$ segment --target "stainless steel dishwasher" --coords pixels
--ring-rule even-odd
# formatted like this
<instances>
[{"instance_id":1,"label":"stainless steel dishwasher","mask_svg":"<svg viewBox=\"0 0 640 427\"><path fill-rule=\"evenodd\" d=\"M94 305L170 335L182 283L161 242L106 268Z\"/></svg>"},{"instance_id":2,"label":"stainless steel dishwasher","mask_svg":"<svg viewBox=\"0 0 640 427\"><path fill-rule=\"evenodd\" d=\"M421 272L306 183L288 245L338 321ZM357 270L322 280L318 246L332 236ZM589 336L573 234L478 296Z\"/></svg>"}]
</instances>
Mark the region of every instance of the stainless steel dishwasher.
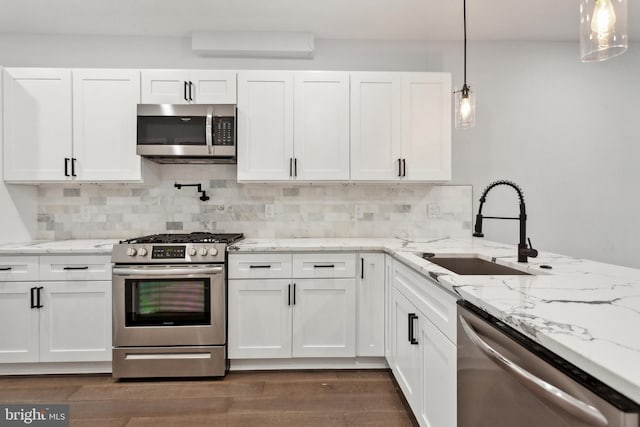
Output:
<instances>
[{"instance_id":1,"label":"stainless steel dishwasher","mask_svg":"<svg viewBox=\"0 0 640 427\"><path fill-rule=\"evenodd\" d=\"M640 427L640 406L578 368L516 331L499 320L465 301L459 301L457 309L458 315L457 385L458 407L458 427L526 427L587 426Z\"/></svg>"}]
</instances>

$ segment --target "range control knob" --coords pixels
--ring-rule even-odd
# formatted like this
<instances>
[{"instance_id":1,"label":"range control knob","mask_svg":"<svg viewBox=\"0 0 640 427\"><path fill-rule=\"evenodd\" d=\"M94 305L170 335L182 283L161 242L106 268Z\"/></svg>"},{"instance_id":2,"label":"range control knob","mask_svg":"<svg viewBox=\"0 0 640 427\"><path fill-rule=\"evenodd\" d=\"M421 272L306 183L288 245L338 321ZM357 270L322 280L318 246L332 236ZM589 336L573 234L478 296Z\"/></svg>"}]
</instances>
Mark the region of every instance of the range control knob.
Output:
<instances>
[{"instance_id":1,"label":"range control knob","mask_svg":"<svg viewBox=\"0 0 640 427\"><path fill-rule=\"evenodd\" d=\"M211 248L209 252L211 256L214 256L218 255L218 249L214 247L215 248Z\"/></svg>"},{"instance_id":2,"label":"range control knob","mask_svg":"<svg viewBox=\"0 0 640 427\"><path fill-rule=\"evenodd\" d=\"M208 251L207 248L203 248L205 247L201 248L199 253L200 253L201 256L203 256L207 255Z\"/></svg>"},{"instance_id":3,"label":"range control knob","mask_svg":"<svg viewBox=\"0 0 640 427\"><path fill-rule=\"evenodd\" d=\"M147 249L143 248L140 248L138 251L138 255L141 256L146 256L148 252Z\"/></svg>"},{"instance_id":4,"label":"range control knob","mask_svg":"<svg viewBox=\"0 0 640 427\"><path fill-rule=\"evenodd\" d=\"M132 257L136 255L137 254L137 250L135 248L131 247L129 248L128 248L126 253L127 253L128 256L132 256Z\"/></svg>"},{"instance_id":5,"label":"range control knob","mask_svg":"<svg viewBox=\"0 0 640 427\"><path fill-rule=\"evenodd\" d=\"M189 255L191 256L195 256L197 254L197 250L194 248L190 248L189 251Z\"/></svg>"}]
</instances>

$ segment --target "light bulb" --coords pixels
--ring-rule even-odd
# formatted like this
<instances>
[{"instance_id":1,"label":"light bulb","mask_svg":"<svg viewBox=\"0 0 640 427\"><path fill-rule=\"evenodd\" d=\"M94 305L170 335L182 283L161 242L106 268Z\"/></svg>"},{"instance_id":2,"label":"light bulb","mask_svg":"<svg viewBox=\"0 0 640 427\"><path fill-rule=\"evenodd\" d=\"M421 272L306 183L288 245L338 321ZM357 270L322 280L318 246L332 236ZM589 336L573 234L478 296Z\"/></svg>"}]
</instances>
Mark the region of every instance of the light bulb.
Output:
<instances>
[{"instance_id":1,"label":"light bulb","mask_svg":"<svg viewBox=\"0 0 640 427\"><path fill-rule=\"evenodd\" d=\"M596 0L596 2L591 21L591 29L599 39L606 39L611 31L614 29L616 21L616 17L611 0Z\"/></svg>"},{"instance_id":2,"label":"light bulb","mask_svg":"<svg viewBox=\"0 0 640 427\"><path fill-rule=\"evenodd\" d=\"M472 110L471 102L468 96L463 95L460 99L459 111L461 120L464 123L468 122L470 118Z\"/></svg>"}]
</instances>

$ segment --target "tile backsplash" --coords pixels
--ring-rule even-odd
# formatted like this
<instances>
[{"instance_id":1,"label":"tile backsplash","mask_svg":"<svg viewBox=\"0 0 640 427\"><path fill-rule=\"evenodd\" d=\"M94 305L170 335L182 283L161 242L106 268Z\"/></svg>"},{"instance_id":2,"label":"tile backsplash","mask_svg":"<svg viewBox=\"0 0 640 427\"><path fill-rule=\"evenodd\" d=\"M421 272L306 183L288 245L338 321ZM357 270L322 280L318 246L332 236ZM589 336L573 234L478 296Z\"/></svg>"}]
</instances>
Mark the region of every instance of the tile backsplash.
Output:
<instances>
[{"instance_id":1,"label":"tile backsplash","mask_svg":"<svg viewBox=\"0 0 640 427\"><path fill-rule=\"evenodd\" d=\"M243 232L248 237L284 238L295 237L397 237L405 238L466 237L471 233L472 187L409 183L368 184L297 184L289 183L267 184L242 184L236 183L236 165L161 165L161 180L153 186L138 184L49 184L38 186L38 238L47 240L105 238L121 239L162 232L187 232L198 231ZM199 194L194 187L174 188L176 182L184 184L200 184L211 198L203 203Z\"/></svg>"}]
</instances>

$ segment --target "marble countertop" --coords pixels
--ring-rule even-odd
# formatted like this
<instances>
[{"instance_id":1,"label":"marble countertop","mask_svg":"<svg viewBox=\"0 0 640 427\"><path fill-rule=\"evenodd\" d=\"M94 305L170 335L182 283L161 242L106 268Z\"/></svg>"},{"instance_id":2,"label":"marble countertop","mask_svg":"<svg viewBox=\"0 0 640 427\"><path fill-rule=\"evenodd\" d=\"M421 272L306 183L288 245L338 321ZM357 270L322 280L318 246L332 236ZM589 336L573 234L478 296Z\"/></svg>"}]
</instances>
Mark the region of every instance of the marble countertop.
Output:
<instances>
[{"instance_id":1,"label":"marble countertop","mask_svg":"<svg viewBox=\"0 0 640 427\"><path fill-rule=\"evenodd\" d=\"M528 264L517 263L516 247L476 238L407 240L397 239L306 239L246 239L234 245L231 249L241 252L308 251L384 251L428 277L430 272L442 274L437 278L440 286L490 313L504 322L602 381L634 401L640 403L640 270L617 266L541 251L537 258L530 258ZM455 275L442 268L419 257L413 252L428 252L454 254L476 254L488 260L495 258L498 263L529 271L532 276L467 276ZM550 265L552 269L541 269L540 265Z\"/></svg>"},{"instance_id":2,"label":"marble countertop","mask_svg":"<svg viewBox=\"0 0 640 427\"><path fill-rule=\"evenodd\" d=\"M15 243L8 243L0 244L0 255L37 255L70 254L111 254L113 245L118 243L120 240L110 239L90 239L88 240L72 240L50 241L35 241Z\"/></svg>"}]
</instances>

